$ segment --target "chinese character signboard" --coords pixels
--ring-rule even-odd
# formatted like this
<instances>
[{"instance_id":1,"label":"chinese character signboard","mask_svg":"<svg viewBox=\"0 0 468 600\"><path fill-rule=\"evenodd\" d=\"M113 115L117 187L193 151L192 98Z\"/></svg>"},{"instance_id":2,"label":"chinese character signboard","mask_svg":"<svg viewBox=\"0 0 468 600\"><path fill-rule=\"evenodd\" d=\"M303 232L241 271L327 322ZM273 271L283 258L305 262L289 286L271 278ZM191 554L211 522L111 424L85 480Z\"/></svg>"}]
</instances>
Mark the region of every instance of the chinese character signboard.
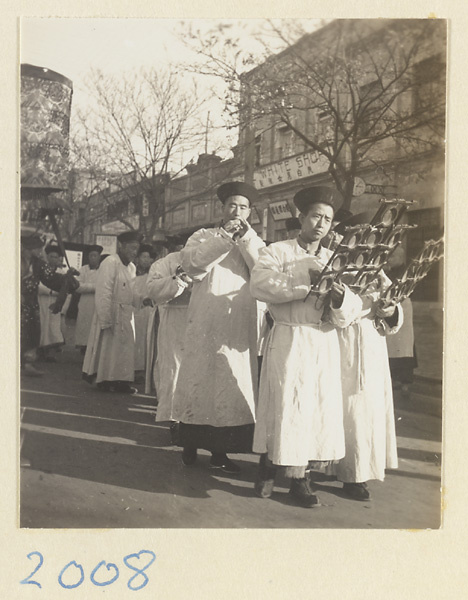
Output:
<instances>
[{"instance_id":1,"label":"chinese character signboard","mask_svg":"<svg viewBox=\"0 0 468 600\"><path fill-rule=\"evenodd\" d=\"M329 164L327 159L322 155L316 152L308 152L266 166L254 172L254 184L257 189L267 188L273 186L285 183L289 181L293 181L327 171Z\"/></svg>"},{"instance_id":2,"label":"chinese character signboard","mask_svg":"<svg viewBox=\"0 0 468 600\"><path fill-rule=\"evenodd\" d=\"M96 234L95 239L95 243L102 246L103 248L102 254L112 254L116 253L117 249L117 237L113 235Z\"/></svg>"},{"instance_id":3,"label":"chinese character signboard","mask_svg":"<svg viewBox=\"0 0 468 600\"><path fill-rule=\"evenodd\" d=\"M113 221L102 225L102 233L113 234L118 234L128 230L132 227L137 231L139 227L139 215L133 215L125 218L126 223L119 220Z\"/></svg>"},{"instance_id":4,"label":"chinese character signboard","mask_svg":"<svg viewBox=\"0 0 468 600\"><path fill-rule=\"evenodd\" d=\"M278 202L274 202L269 204L270 210L275 221L282 220L293 216L288 205L287 201L280 201Z\"/></svg>"}]
</instances>

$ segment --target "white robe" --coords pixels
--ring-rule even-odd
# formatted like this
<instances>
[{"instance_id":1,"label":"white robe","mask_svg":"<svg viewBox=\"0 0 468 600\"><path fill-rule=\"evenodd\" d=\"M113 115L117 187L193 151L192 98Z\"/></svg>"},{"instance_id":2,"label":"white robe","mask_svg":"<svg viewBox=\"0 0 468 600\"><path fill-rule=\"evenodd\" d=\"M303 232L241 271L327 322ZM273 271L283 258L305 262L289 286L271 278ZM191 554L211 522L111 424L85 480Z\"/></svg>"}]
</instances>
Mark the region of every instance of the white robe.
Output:
<instances>
[{"instance_id":1,"label":"white robe","mask_svg":"<svg viewBox=\"0 0 468 600\"><path fill-rule=\"evenodd\" d=\"M39 283L38 290L38 297L40 312L40 322L41 326L40 347L46 347L60 345L64 344L64 337L62 331L61 313L54 314L48 309L57 299L58 293L48 288L41 283Z\"/></svg>"},{"instance_id":2,"label":"white robe","mask_svg":"<svg viewBox=\"0 0 468 600\"><path fill-rule=\"evenodd\" d=\"M323 302L313 294L304 301L310 288L309 269L322 270L332 253L322 247L317 255L308 254L294 239L272 244L261 253L257 264L252 271L250 287L253 295L259 300L266 302L274 323L266 345L261 374L259 398L253 448L254 452L267 454L274 464L286 466L305 466L311 460L327 461L343 458L345 449L344 440L340 359L337 333L332 323L322 323ZM346 290L342 306L332 312L345 315L351 293Z\"/></svg>"},{"instance_id":3,"label":"white robe","mask_svg":"<svg viewBox=\"0 0 468 600\"><path fill-rule=\"evenodd\" d=\"M250 271L258 257L258 251L265 244L251 228L238 242L234 242L221 228L199 230L193 234L181 252L183 270L194 279L191 299L188 310L188 320L185 346L174 401L174 418L186 424L209 425L216 427L237 426L254 423L257 391L257 306L249 290Z\"/></svg>"},{"instance_id":4,"label":"white robe","mask_svg":"<svg viewBox=\"0 0 468 600\"><path fill-rule=\"evenodd\" d=\"M96 381L134 381L134 348L135 342L133 316L133 283L135 278L136 266L131 262L127 267L123 264L119 256L115 254L108 257L101 263L97 276L95 296L95 310L83 365L83 372L90 376L97 375Z\"/></svg>"},{"instance_id":5,"label":"white robe","mask_svg":"<svg viewBox=\"0 0 468 600\"><path fill-rule=\"evenodd\" d=\"M146 352L145 375L145 394L150 394L155 391L154 380L153 374L154 374L155 361L157 356L157 330L156 323L159 323L159 311L157 306L154 306L149 315L147 329L147 343Z\"/></svg>"},{"instance_id":6,"label":"white robe","mask_svg":"<svg viewBox=\"0 0 468 600\"><path fill-rule=\"evenodd\" d=\"M90 269L89 265L85 265L81 267L78 279L80 286L76 291L80 294L80 299L78 305L78 312L75 331L75 346L86 346L87 344L95 309L95 291L98 269Z\"/></svg>"},{"instance_id":7,"label":"white robe","mask_svg":"<svg viewBox=\"0 0 468 600\"><path fill-rule=\"evenodd\" d=\"M375 307L380 293L371 291L362 298L356 295L352 298L353 308L344 316L334 315L333 320L340 327L338 331L341 353L343 393L343 407L346 449L345 457L332 470L342 482L365 482L372 479L383 480L386 468L397 468L398 464L392 390L385 334L396 333L402 324L402 312L398 306L398 323L391 329L384 321L384 332L379 332L374 325ZM384 287L391 282L385 281Z\"/></svg>"},{"instance_id":8,"label":"white robe","mask_svg":"<svg viewBox=\"0 0 468 600\"><path fill-rule=\"evenodd\" d=\"M134 286L134 310L135 332L135 370L140 371L145 369L146 363L147 330L150 315L153 310L152 306L143 306L143 300L148 297L147 288L147 283L148 273L135 277Z\"/></svg>"},{"instance_id":9,"label":"white robe","mask_svg":"<svg viewBox=\"0 0 468 600\"><path fill-rule=\"evenodd\" d=\"M186 283L174 276L181 261L180 252L174 252L152 264L147 282L148 296L158 305L160 317L157 339L157 356L154 371L154 382L158 403L156 421L165 421L174 420L173 413L173 400L179 373L181 360L184 347L187 318L187 310L190 298L190 292Z\"/></svg>"}]
</instances>

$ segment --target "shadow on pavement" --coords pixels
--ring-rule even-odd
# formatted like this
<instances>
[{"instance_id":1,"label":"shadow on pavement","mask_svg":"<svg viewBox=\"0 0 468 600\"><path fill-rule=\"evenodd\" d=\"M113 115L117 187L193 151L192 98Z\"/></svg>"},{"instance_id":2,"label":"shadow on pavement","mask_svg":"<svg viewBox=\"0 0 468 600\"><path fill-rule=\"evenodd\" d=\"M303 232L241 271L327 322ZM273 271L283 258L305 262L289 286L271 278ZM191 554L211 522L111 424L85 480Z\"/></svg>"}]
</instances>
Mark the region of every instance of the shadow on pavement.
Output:
<instances>
[{"instance_id":1,"label":"shadow on pavement","mask_svg":"<svg viewBox=\"0 0 468 600\"><path fill-rule=\"evenodd\" d=\"M22 454L29 459L33 470L89 481L148 492L202 498L209 497L209 490L220 489L239 496L250 496L254 493L250 486L246 487L233 484L223 478L217 478L223 473L218 470L209 469L209 456L202 454L194 467L187 468L182 465L180 448L163 448L167 444L168 432L159 430L152 442L152 447L113 442L110 436L107 442L88 439L82 436L70 437L66 434L61 435L32 431L27 431ZM234 478L238 481L249 482L253 480L256 467L251 462L235 459L244 471Z\"/></svg>"}]
</instances>

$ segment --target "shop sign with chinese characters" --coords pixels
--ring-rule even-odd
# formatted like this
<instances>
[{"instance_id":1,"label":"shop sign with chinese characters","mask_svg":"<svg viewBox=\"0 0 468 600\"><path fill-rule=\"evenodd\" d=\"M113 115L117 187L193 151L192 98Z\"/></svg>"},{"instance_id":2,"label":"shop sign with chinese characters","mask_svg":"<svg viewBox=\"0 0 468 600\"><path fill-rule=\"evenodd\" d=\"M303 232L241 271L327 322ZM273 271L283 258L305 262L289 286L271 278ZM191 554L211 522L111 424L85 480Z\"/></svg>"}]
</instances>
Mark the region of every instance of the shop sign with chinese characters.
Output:
<instances>
[{"instance_id":1,"label":"shop sign with chinese characters","mask_svg":"<svg viewBox=\"0 0 468 600\"><path fill-rule=\"evenodd\" d=\"M279 201L277 202L273 202L269 204L269 208L273 217L275 221L281 220L289 218L293 216L288 205L287 201Z\"/></svg>"},{"instance_id":2,"label":"shop sign with chinese characters","mask_svg":"<svg viewBox=\"0 0 468 600\"><path fill-rule=\"evenodd\" d=\"M138 230L139 224L139 215L132 215L125 218L126 223L118 220L106 223L102 225L102 233L109 234L118 234L125 231L129 230L131 225L135 230Z\"/></svg>"},{"instance_id":3,"label":"shop sign with chinese characters","mask_svg":"<svg viewBox=\"0 0 468 600\"><path fill-rule=\"evenodd\" d=\"M266 166L254 172L254 185L259 190L291 181L293 181L327 171L329 164L328 160L322 155L316 152L307 152Z\"/></svg>"},{"instance_id":4,"label":"shop sign with chinese characters","mask_svg":"<svg viewBox=\"0 0 468 600\"><path fill-rule=\"evenodd\" d=\"M95 234L95 243L102 246L103 250L102 254L112 254L116 253L117 249L117 236L113 235L105 234Z\"/></svg>"}]
</instances>

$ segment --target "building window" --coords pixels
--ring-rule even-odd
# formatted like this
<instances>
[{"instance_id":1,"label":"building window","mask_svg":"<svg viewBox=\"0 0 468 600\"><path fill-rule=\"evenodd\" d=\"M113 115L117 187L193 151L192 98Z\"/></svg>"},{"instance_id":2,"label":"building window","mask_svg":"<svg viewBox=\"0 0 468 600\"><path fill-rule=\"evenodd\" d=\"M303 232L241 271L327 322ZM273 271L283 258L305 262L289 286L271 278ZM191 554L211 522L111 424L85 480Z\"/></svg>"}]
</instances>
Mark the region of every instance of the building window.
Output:
<instances>
[{"instance_id":1,"label":"building window","mask_svg":"<svg viewBox=\"0 0 468 600\"><path fill-rule=\"evenodd\" d=\"M257 167L261 166L261 135L257 135L255 138L255 167Z\"/></svg>"},{"instance_id":2,"label":"building window","mask_svg":"<svg viewBox=\"0 0 468 600\"><path fill-rule=\"evenodd\" d=\"M428 106L432 106L437 98L443 98L445 94L445 86L446 66L441 55L435 55L417 63L414 68L414 83L415 85L413 99L413 111L425 110Z\"/></svg>"},{"instance_id":3,"label":"building window","mask_svg":"<svg viewBox=\"0 0 468 600\"><path fill-rule=\"evenodd\" d=\"M294 154L293 139L293 131L285 124L281 124L276 127L275 132L274 148L275 156L275 160L280 160L284 158L288 157Z\"/></svg>"},{"instance_id":4,"label":"building window","mask_svg":"<svg viewBox=\"0 0 468 600\"><path fill-rule=\"evenodd\" d=\"M333 119L329 109L325 105L317 109L316 116L316 129L318 141L323 144L325 142L333 142Z\"/></svg>"},{"instance_id":5,"label":"building window","mask_svg":"<svg viewBox=\"0 0 468 600\"><path fill-rule=\"evenodd\" d=\"M377 135L382 131L383 124L380 118L385 99L382 93L382 86L380 80L375 80L359 87L360 106L362 109L360 118L359 129L361 137L365 138Z\"/></svg>"},{"instance_id":6,"label":"building window","mask_svg":"<svg viewBox=\"0 0 468 600\"><path fill-rule=\"evenodd\" d=\"M173 211L172 216L172 223L174 226L179 225L185 225L186 223L186 211L185 207Z\"/></svg>"},{"instance_id":7,"label":"building window","mask_svg":"<svg viewBox=\"0 0 468 600\"><path fill-rule=\"evenodd\" d=\"M207 220L208 216L208 206L207 202L202 204L197 204L192 206L192 220L195 221L203 221Z\"/></svg>"},{"instance_id":8,"label":"building window","mask_svg":"<svg viewBox=\"0 0 468 600\"><path fill-rule=\"evenodd\" d=\"M213 216L215 219L220 218L222 217L224 208L222 203L218 200L215 200L214 203Z\"/></svg>"},{"instance_id":9,"label":"building window","mask_svg":"<svg viewBox=\"0 0 468 600\"><path fill-rule=\"evenodd\" d=\"M142 206L142 216L145 217L149 216L149 201L147 197L145 196L143 197Z\"/></svg>"}]
</instances>

